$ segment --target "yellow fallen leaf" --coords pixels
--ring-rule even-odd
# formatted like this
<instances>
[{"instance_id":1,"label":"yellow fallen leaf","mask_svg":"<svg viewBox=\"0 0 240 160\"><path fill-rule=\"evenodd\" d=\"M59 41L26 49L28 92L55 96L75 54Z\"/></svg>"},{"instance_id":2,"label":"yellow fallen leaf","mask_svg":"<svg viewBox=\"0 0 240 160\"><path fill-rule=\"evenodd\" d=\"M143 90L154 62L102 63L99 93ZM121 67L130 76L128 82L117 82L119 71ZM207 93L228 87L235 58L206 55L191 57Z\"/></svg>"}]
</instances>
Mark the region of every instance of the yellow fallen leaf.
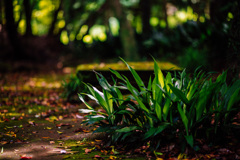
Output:
<instances>
[{"instance_id":1,"label":"yellow fallen leaf","mask_svg":"<svg viewBox=\"0 0 240 160\"><path fill-rule=\"evenodd\" d=\"M110 160L114 160L118 158L115 156L110 156L109 158Z\"/></svg>"},{"instance_id":2,"label":"yellow fallen leaf","mask_svg":"<svg viewBox=\"0 0 240 160\"><path fill-rule=\"evenodd\" d=\"M51 138L49 137L43 137L41 138L47 139Z\"/></svg>"}]
</instances>

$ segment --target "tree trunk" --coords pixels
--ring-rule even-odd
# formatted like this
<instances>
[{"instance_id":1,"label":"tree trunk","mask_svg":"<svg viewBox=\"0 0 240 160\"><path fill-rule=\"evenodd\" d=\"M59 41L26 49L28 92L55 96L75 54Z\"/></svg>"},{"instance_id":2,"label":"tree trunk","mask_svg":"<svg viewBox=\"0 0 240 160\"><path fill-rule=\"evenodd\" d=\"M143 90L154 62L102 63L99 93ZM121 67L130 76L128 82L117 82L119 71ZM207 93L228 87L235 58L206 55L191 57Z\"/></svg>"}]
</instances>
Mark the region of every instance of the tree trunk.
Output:
<instances>
[{"instance_id":1,"label":"tree trunk","mask_svg":"<svg viewBox=\"0 0 240 160\"><path fill-rule=\"evenodd\" d=\"M233 11L233 15L234 17L232 21L231 27L229 35L230 35L229 44L229 54L230 58L228 58L229 60L228 64L230 64L234 72L237 72L234 74L239 74L238 76L240 79L240 20L239 22L240 16L240 3L238 0L235 10Z\"/></svg>"},{"instance_id":2,"label":"tree trunk","mask_svg":"<svg viewBox=\"0 0 240 160\"><path fill-rule=\"evenodd\" d=\"M60 2L59 6L57 10L56 9L53 16L53 20L50 27L48 34L48 36L52 36L54 31L57 20L57 17L59 12L62 8L62 6L63 0L60 0Z\"/></svg>"},{"instance_id":3,"label":"tree trunk","mask_svg":"<svg viewBox=\"0 0 240 160\"><path fill-rule=\"evenodd\" d=\"M8 34L8 38L13 49L14 54L13 55L14 57L12 58L17 59L22 59L24 58L23 54L24 54L22 46L21 46L17 31L17 30L14 19L13 12L13 1L11 0L4 0L5 8L6 26L6 30Z\"/></svg>"},{"instance_id":4,"label":"tree trunk","mask_svg":"<svg viewBox=\"0 0 240 160\"><path fill-rule=\"evenodd\" d=\"M0 1L0 24L2 28L2 24L4 23L2 23L3 17L3 6L2 8L3 4L2 6L2 1ZM1 33L1 29L0 31Z\"/></svg>"},{"instance_id":5,"label":"tree trunk","mask_svg":"<svg viewBox=\"0 0 240 160\"><path fill-rule=\"evenodd\" d=\"M30 2L29 0L24 0L23 2L25 14L26 20L26 31L25 35L29 37L30 36L32 36L32 32L31 21L32 13L31 9Z\"/></svg>"},{"instance_id":6,"label":"tree trunk","mask_svg":"<svg viewBox=\"0 0 240 160\"><path fill-rule=\"evenodd\" d=\"M164 18L166 25L166 29L169 30L168 16L167 13L167 4L166 0L162 0L162 4L164 12Z\"/></svg>"},{"instance_id":7,"label":"tree trunk","mask_svg":"<svg viewBox=\"0 0 240 160\"><path fill-rule=\"evenodd\" d=\"M219 24L224 22L225 20L226 22L226 17L228 13L228 10L226 8L230 7L228 6L229 4L227 3L232 3L234 2L229 2L229 0L215 0L211 0L210 5L210 19L212 23L216 25L217 28ZM233 0L230 0L231 1Z\"/></svg>"},{"instance_id":8,"label":"tree trunk","mask_svg":"<svg viewBox=\"0 0 240 160\"><path fill-rule=\"evenodd\" d=\"M4 40L3 42L4 37L3 39L4 36L3 33L4 35L3 31L4 33L3 28L3 5L1 0L0 2L0 48L3 44L4 46Z\"/></svg>"},{"instance_id":9,"label":"tree trunk","mask_svg":"<svg viewBox=\"0 0 240 160\"><path fill-rule=\"evenodd\" d=\"M129 61L135 61L139 60L139 56L137 51L137 47L133 28L130 23L127 19L124 10L123 6L120 4L119 0L109 0L109 4L110 2L112 5L113 11L118 19L120 23L120 30L119 32L121 41L124 54L124 58Z\"/></svg>"},{"instance_id":10,"label":"tree trunk","mask_svg":"<svg viewBox=\"0 0 240 160\"><path fill-rule=\"evenodd\" d=\"M142 22L142 34L144 39L148 39L150 37L151 31L150 21L151 7L151 3L150 5L151 1L149 0L141 0L140 3L141 12Z\"/></svg>"}]
</instances>

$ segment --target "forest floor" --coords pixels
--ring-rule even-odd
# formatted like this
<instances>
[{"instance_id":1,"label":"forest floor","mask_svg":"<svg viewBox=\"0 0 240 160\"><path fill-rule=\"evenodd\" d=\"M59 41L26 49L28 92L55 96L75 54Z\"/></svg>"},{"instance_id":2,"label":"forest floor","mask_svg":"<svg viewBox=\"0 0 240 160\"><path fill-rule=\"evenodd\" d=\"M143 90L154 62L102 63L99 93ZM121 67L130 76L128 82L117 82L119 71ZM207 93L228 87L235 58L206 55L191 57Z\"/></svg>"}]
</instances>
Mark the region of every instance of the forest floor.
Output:
<instances>
[{"instance_id":1,"label":"forest floor","mask_svg":"<svg viewBox=\"0 0 240 160\"><path fill-rule=\"evenodd\" d=\"M93 126L86 126L80 123L85 119L84 115L77 110L85 107L79 102L71 103L67 102L63 95L64 90L61 83L74 72L71 68L65 69L67 71L40 73L30 73L28 72L0 74L0 155L0 159L7 160L32 159L37 160L82 159L158 159L150 155L143 149L136 150L136 154L132 154L125 151L116 150L113 146L107 147L103 147L102 139L105 136L101 134L91 134L95 127ZM216 146L202 145L202 152L196 154L194 159L239 159L240 151L240 144L233 140L224 146ZM172 155L170 159L187 159L186 155L181 155L173 149L166 153ZM175 144L169 144L170 147ZM157 158L160 160L164 158Z\"/></svg>"},{"instance_id":2,"label":"forest floor","mask_svg":"<svg viewBox=\"0 0 240 160\"><path fill-rule=\"evenodd\" d=\"M20 73L4 74L0 74L0 128L0 159L7 160L32 159L40 160L79 159L90 159L94 158L101 159L116 159L119 157L126 159L132 158L135 156L125 155L115 155L111 152L114 148L106 148L100 147L102 144L102 134L91 134L94 128L81 124L85 115L78 112L78 109L85 107L80 102L70 103L63 97L63 91L62 84L63 80L69 77L69 73L58 73L53 72L45 74ZM137 159L141 159L140 155Z\"/></svg>"}]
</instances>

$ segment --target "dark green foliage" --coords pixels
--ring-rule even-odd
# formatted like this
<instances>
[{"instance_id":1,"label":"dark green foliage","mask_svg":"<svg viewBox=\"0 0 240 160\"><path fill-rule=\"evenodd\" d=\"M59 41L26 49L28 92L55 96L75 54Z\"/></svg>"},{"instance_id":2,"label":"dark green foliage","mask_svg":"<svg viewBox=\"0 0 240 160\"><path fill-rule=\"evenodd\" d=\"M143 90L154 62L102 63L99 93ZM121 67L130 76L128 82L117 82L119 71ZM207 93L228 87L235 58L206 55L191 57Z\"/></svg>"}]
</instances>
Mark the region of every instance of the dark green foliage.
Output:
<instances>
[{"instance_id":1,"label":"dark green foliage","mask_svg":"<svg viewBox=\"0 0 240 160\"><path fill-rule=\"evenodd\" d=\"M87 92L87 88L86 87L83 83L83 78L81 74L79 73L75 74L77 75L71 75L68 79L63 82L64 91L63 96L67 98L67 101L71 101L75 100L74 97L75 94L76 96L76 93L81 92Z\"/></svg>"},{"instance_id":2,"label":"dark green foliage","mask_svg":"<svg viewBox=\"0 0 240 160\"><path fill-rule=\"evenodd\" d=\"M226 83L227 72L223 72L214 82L209 75L202 72L195 71L193 75L187 75L184 69L181 73L172 76L169 72L165 77L155 61L154 70L155 76L152 80L150 76L148 86L143 83L137 72L133 69L123 60L123 62L127 65L137 84L137 88L131 84L127 77L120 75L116 70L109 69L121 82L119 86L115 80L112 86L107 81L101 74L97 74L98 81L102 88L102 92L89 84L87 86L91 94L86 94L89 98L94 100L102 107L105 112L95 111L83 98L79 93L80 98L90 110L80 110L83 112L92 112L87 116L89 120L85 121L90 124L97 123L100 127L94 132L107 132L110 136L110 143L120 143L125 146L130 148L134 146L143 145L150 141L150 145L153 149L157 149L164 140L174 141L178 137L178 143L182 145L182 151L188 145L192 147L196 146L195 138L204 138L209 142L214 142L219 135L228 134L228 130L233 127L234 116L239 112L240 92L240 80L233 82L229 87ZM123 90L127 90L131 93L125 98L121 92Z\"/></svg>"}]
</instances>

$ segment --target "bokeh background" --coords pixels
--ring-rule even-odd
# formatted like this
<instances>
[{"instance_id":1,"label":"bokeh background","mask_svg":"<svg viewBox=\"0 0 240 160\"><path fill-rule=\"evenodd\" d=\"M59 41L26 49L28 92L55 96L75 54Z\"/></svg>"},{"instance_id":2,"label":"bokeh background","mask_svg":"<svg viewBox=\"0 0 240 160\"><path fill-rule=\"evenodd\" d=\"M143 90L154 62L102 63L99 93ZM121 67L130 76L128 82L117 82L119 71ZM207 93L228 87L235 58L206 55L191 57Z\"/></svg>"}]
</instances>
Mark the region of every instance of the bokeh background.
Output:
<instances>
[{"instance_id":1,"label":"bokeh background","mask_svg":"<svg viewBox=\"0 0 240 160\"><path fill-rule=\"evenodd\" d=\"M234 74L239 73L240 29L240 4L239 0L0 0L0 63L1 71L7 72L10 71L29 68L37 68L38 65L61 69L63 66L76 66L79 64L93 62L114 62L119 61L118 57L122 57L128 61L144 61L152 59L150 55L161 61L168 61L178 65L192 70L201 65L207 70L213 70L217 71L230 68Z\"/></svg>"}]
</instances>

